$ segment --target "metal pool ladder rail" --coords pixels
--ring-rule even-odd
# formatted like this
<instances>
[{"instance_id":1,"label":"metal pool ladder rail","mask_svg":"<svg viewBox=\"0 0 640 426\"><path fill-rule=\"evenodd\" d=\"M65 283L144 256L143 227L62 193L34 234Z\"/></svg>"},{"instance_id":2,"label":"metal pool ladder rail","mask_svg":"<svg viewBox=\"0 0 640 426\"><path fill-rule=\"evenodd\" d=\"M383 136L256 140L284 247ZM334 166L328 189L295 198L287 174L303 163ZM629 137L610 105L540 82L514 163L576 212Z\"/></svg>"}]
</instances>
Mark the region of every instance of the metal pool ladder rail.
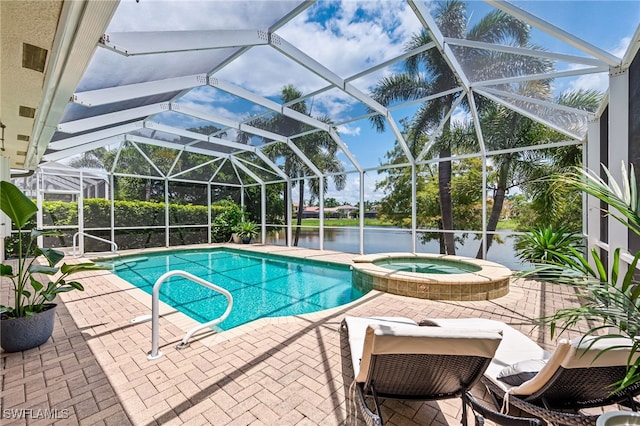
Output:
<instances>
[{"instance_id":1,"label":"metal pool ladder rail","mask_svg":"<svg viewBox=\"0 0 640 426\"><path fill-rule=\"evenodd\" d=\"M230 313L233 305L233 296L225 289L209 282L185 271L179 270L167 272L157 279L152 290L152 349L148 354L147 359L152 360L160 358L163 354L158 350L159 330L159 293L161 285L169 278L175 276L180 276L216 291L224 295L227 299L228 303L227 308L223 314L218 318L203 324L197 326L188 331L177 348L182 349L189 345L188 340L198 331L215 325L225 320Z\"/></svg>"},{"instance_id":2,"label":"metal pool ladder rail","mask_svg":"<svg viewBox=\"0 0 640 426\"><path fill-rule=\"evenodd\" d=\"M116 243L112 241L83 232L79 231L80 232L76 232L73 236L73 256L76 256L76 243L78 235L82 235L86 237L110 244L113 248L112 252L117 254L118 248L118 247ZM84 255L84 249L82 249L80 255Z\"/></svg>"}]
</instances>

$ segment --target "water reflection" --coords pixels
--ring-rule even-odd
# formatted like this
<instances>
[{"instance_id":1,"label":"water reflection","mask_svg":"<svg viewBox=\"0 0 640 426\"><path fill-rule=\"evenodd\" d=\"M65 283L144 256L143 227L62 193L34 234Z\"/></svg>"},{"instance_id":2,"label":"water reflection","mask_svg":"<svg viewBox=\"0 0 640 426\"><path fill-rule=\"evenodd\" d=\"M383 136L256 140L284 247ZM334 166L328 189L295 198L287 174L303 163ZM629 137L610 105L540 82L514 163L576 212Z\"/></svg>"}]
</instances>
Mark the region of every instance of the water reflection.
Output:
<instances>
[{"instance_id":1,"label":"water reflection","mask_svg":"<svg viewBox=\"0 0 640 426\"><path fill-rule=\"evenodd\" d=\"M371 229L365 227L364 234L364 248L365 254L386 252L410 252L412 247L411 240L411 232L405 229L392 227ZM353 253L359 253L360 249L359 242L360 234L357 227L324 228L324 249ZM502 237L503 243L498 243L495 238L487 254L487 259L501 264L513 270L519 270L526 269L529 265L521 263L517 258L514 249L515 236ZM319 230L315 228L302 228L298 246L308 248L319 249ZM464 244L457 244L457 254L461 256L475 257L481 241L474 239L472 234L468 234L464 240ZM437 240L422 243L420 233L418 233L416 246L419 253L439 253L439 246ZM281 229L278 233L270 232L267 238L267 244L286 245L285 231ZM456 237L463 238L463 234L456 234Z\"/></svg>"}]
</instances>

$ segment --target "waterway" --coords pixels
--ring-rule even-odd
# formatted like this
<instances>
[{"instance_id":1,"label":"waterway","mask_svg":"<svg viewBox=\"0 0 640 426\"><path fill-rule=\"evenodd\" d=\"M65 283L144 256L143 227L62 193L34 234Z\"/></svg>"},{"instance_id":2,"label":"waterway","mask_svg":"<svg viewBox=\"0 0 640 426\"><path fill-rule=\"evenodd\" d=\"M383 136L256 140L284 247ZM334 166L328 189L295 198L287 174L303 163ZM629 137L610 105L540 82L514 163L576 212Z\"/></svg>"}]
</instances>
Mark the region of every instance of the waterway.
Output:
<instances>
[{"instance_id":1,"label":"waterway","mask_svg":"<svg viewBox=\"0 0 640 426\"><path fill-rule=\"evenodd\" d=\"M365 228L364 235L364 254L387 252L412 252L412 239L411 232L406 229L393 227L377 228ZM359 253L360 249L359 240L360 236L358 227L337 227L333 228L325 228L324 237L324 249L353 253ZM497 242L495 238L487 254L487 259L501 264L513 270L527 269L530 265L524 264L518 259L514 249L515 236L511 235L500 236L501 242ZM464 239L462 234L456 234L457 238L465 242L456 244L456 254L462 256L475 257L481 241L474 239L474 234L469 234ZM302 228L298 246L307 248L320 249L319 229ZM437 240L424 242L419 232L416 243L416 251L420 253L439 253L439 245ZM267 240L267 244L285 245L285 231L281 230L277 233L270 232Z\"/></svg>"}]
</instances>

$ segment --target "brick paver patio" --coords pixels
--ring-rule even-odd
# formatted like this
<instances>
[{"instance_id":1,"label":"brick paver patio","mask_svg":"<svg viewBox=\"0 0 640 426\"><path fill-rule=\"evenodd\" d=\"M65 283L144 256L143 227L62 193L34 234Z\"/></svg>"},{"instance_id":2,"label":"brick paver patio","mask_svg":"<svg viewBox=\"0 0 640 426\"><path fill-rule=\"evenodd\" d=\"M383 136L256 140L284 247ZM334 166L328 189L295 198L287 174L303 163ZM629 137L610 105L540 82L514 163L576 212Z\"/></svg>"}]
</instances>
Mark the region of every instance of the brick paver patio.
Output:
<instances>
[{"instance_id":1,"label":"brick paver patio","mask_svg":"<svg viewBox=\"0 0 640 426\"><path fill-rule=\"evenodd\" d=\"M167 311L160 319L160 344L163 355L159 360L149 361L146 356L151 347L151 322L131 323L132 318L150 314L150 297L104 270L81 278L86 290L63 295L57 309L57 321L52 339L38 348L19 353L1 353L2 425L74 425L331 425L354 424L353 407L348 402L351 367L341 345L340 322L345 315L405 316L417 320L428 317L437 318L480 317L501 320L527 333L544 347L553 348L548 329L532 327L534 320L577 302L573 290L529 280L513 280L509 295L491 301L471 302L431 301L374 292L348 305L314 314L270 320L263 320L216 335L212 332L198 334L186 350L174 348L193 321L179 313ZM458 399L427 403L386 401L384 407L390 425L459 425L461 408ZM349 263L353 255L292 248L253 245L245 248ZM2 300L8 300L8 285L2 285Z\"/></svg>"}]
</instances>

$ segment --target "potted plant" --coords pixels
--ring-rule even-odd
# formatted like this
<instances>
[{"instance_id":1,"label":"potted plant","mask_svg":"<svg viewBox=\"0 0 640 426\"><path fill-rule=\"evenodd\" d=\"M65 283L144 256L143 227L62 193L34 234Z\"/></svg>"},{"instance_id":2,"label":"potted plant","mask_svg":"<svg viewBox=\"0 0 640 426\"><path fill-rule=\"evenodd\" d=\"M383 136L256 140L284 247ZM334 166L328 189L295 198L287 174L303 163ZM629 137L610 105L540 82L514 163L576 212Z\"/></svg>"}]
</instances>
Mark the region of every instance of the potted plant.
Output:
<instances>
[{"instance_id":1,"label":"potted plant","mask_svg":"<svg viewBox=\"0 0 640 426\"><path fill-rule=\"evenodd\" d=\"M248 244L251 240L251 239L255 237L259 234L259 230L255 222L249 221L244 221L239 223L235 229L235 231L241 239L244 244Z\"/></svg>"},{"instance_id":2,"label":"potted plant","mask_svg":"<svg viewBox=\"0 0 640 426\"><path fill-rule=\"evenodd\" d=\"M59 231L48 231L32 230L28 236L23 235L23 229L29 220L37 211L37 206L14 185L9 182L0 181L0 208L15 225L18 230L17 257L14 262L7 262L0 265L0 276L11 282L13 303L10 307L0 305L0 346L7 352L16 352L36 347L47 341L53 332L56 304L52 303L58 294L74 290L83 290L83 286L78 281L66 281L70 275L83 271L104 269L92 263L56 266L64 259L64 253L55 249L37 247L36 240L39 236L51 236L60 235ZM47 262L43 266L36 261L43 257ZM42 277L52 277L43 282Z\"/></svg>"}]
</instances>

